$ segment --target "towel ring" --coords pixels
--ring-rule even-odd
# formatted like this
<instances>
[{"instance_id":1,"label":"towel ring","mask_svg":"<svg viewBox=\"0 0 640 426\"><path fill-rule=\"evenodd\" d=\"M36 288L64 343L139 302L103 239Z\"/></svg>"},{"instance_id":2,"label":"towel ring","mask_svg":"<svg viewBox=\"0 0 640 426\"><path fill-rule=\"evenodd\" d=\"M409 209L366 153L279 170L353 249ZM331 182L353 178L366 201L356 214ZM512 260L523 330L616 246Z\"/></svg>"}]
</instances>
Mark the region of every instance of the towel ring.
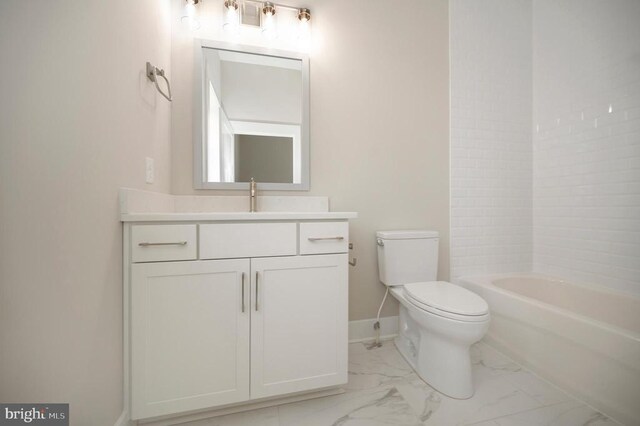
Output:
<instances>
[{"instance_id":1,"label":"towel ring","mask_svg":"<svg viewBox=\"0 0 640 426\"><path fill-rule=\"evenodd\" d=\"M150 62L146 62L146 72L148 79L155 83L156 88L160 93L163 96L169 101L171 102L172 98L170 84L169 80L166 78L164 70L153 66ZM165 80L168 92L168 95L163 92L160 87L157 80L158 76L163 78Z\"/></svg>"}]
</instances>

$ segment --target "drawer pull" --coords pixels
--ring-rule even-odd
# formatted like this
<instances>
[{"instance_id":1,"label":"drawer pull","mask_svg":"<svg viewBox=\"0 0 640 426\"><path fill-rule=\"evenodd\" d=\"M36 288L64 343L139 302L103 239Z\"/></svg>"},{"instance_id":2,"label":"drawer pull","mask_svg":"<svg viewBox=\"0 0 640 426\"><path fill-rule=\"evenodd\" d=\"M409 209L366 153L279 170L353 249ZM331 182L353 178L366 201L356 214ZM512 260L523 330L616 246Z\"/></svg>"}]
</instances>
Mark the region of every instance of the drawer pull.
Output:
<instances>
[{"instance_id":1,"label":"drawer pull","mask_svg":"<svg viewBox=\"0 0 640 426\"><path fill-rule=\"evenodd\" d=\"M259 293L258 295L259 272L257 270L256 272L256 278L255 283L256 281L255 292L256 296L255 307L255 311L259 311L258 298Z\"/></svg>"},{"instance_id":2,"label":"drawer pull","mask_svg":"<svg viewBox=\"0 0 640 426\"><path fill-rule=\"evenodd\" d=\"M142 247L155 246L169 246L174 245L183 246L187 245L187 241L181 241L179 242L166 242L156 243L142 242L138 244L138 245Z\"/></svg>"},{"instance_id":3,"label":"drawer pull","mask_svg":"<svg viewBox=\"0 0 640 426\"><path fill-rule=\"evenodd\" d=\"M308 240L312 242L318 241L329 240L336 240L340 241L344 240L344 237L340 236L336 236L334 237L308 237Z\"/></svg>"},{"instance_id":4,"label":"drawer pull","mask_svg":"<svg viewBox=\"0 0 640 426\"><path fill-rule=\"evenodd\" d=\"M243 314L245 311L245 274L243 271L241 276L242 278L242 299L241 310Z\"/></svg>"}]
</instances>

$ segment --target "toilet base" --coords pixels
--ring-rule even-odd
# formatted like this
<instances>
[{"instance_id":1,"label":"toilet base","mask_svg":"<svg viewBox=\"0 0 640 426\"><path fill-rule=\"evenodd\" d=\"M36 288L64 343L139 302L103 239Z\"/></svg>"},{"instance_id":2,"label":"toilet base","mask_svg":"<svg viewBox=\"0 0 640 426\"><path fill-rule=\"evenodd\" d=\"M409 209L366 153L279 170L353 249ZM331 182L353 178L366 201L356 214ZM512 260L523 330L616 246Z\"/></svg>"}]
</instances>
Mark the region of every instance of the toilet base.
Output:
<instances>
[{"instance_id":1,"label":"toilet base","mask_svg":"<svg viewBox=\"0 0 640 426\"><path fill-rule=\"evenodd\" d=\"M458 327L458 335L453 336L443 331L450 331L447 327L443 330L441 326L451 320L429 315L425 315L421 312L410 312L401 300L399 323L399 336L393 341L401 354L418 375L429 385L441 393L456 399L467 399L473 396L474 390L472 379L471 363L469 350L471 345L480 339L486 331L489 323L464 324L462 328ZM415 315L420 322L416 321Z\"/></svg>"}]
</instances>

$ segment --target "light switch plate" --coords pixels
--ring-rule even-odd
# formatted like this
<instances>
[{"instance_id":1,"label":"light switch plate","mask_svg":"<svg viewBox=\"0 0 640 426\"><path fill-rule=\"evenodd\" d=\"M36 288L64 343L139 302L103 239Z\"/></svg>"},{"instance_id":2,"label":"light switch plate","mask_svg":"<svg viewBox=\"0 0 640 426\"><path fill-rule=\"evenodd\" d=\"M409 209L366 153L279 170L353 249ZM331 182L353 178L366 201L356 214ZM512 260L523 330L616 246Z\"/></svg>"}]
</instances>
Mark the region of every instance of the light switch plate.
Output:
<instances>
[{"instance_id":1,"label":"light switch plate","mask_svg":"<svg viewBox=\"0 0 640 426\"><path fill-rule=\"evenodd\" d=\"M145 159L145 175L146 183L150 184L154 183L155 172L154 167L154 162L153 158L147 157Z\"/></svg>"}]
</instances>

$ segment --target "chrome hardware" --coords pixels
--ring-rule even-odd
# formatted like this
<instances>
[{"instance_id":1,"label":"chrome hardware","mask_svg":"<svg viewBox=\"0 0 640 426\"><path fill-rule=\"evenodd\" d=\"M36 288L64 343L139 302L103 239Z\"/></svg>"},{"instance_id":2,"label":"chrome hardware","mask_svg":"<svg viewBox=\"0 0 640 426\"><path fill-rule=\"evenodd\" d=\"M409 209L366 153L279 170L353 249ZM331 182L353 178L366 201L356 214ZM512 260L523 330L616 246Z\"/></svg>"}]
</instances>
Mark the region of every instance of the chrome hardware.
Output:
<instances>
[{"instance_id":1,"label":"chrome hardware","mask_svg":"<svg viewBox=\"0 0 640 426\"><path fill-rule=\"evenodd\" d=\"M259 273L260 272L256 271L256 288L255 295L256 293L255 310L257 311L259 310L258 299L258 293Z\"/></svg>"},{"instance_id":2,"label":"chrome hardware","mask_svg":"<svg viewBox=\"0 0 640 426\"><path fill-rule=\"evenodd\" d=\"M257 192L257 185L253 177L252 176L250 183L250 212L257 212L256 198Z\"/></svg>"},{"instance_id":3,"label":"chrome hardware","mask_svg":"<svg viewBox=\"0 0 640 426\"><path fill-rule=\"evenodd\" d=\"M271 2L266 2L263 4L263 8L262 10L263 14L267 16L271 16L275 15L276 11L275 5Z\"/></svg>"},{"instance_id":4,"label":"chrome hardware","mask_svg":"<svg viewBox=\"0 0 640 426\"><path fill-rule=\"evenodd\" d=\"M336 236L334 237L309 237L308 240L312 242L316 241L329 240L336 240L340 241L344 240L344 237L340 236Z\"/></svg>"},{"instance_id":5,"label":"chrome hardware","mask_svg":"<svg viewBox=\"0 0 640 426\"><path fill-rule=\"evenodd\" d=\"M138 245L142 247L153 246L169 246L174 245L183 246L187 244L187 241L181 241L179 242L168 242L156 243L142 242L138 244Z\"/></svg>"},{"instance_id":6,"label":"chrome hardware","mask_svg":"<svg viewBox=\"0 0 640 426\"><path fill-rule=\"evenodd\" d=\"M162 69L156 67L149 62L146 62L146 74L149 80L153 82L156 88L161 95L165 97L168 101L172 101L171 89L169 81L165 75L165 71ZM167 87L168 94L161 90L157 80L158 76L164 79Z\"/></svg>"},{"instance_id":7,"label":"chrome hardware","mask_svg":"<svg viewBox=\"0 0 640 426\"><path fill-rule=\"evenodd\" d=\"M302 22L306 22L310 21L310 10L307 8L301 8L298 10L298 14L297 16L298 20Z\"/></svg>"},{"instance_id":8,"label":"chrome hardware","mask_svg":"<svg viewBox=\"0 0 640 426\"><path fill-rule=\"evenodd\" d=\"M384 247L384 243L382 239L381 238L377 238L377 245L381 247Z\"/></svg>"},{"instance_id":9,"label":"chrome hardware","mask_svg":"<svg viewBox=\"0 0 640 426\"><path fill-rule=\"evenodd\" d=\"M357 261L356 257L355 259L354 257L352 261L348 261L349 265L354 266L356 266ZM349 243L348 246L349 250L353 250L354 246L353 243Z\"/></svg>"},{"instance_id":10,"label":"chrome hardware","mask_svg":"<svg viewBox=\"0 0 640 426\"><path fill-rule=\"evenodd\" d=\"M242 297L242 313L246 312L245 311L245 274L246 273L242 272Z\"/></svg>"}]
</instances>

